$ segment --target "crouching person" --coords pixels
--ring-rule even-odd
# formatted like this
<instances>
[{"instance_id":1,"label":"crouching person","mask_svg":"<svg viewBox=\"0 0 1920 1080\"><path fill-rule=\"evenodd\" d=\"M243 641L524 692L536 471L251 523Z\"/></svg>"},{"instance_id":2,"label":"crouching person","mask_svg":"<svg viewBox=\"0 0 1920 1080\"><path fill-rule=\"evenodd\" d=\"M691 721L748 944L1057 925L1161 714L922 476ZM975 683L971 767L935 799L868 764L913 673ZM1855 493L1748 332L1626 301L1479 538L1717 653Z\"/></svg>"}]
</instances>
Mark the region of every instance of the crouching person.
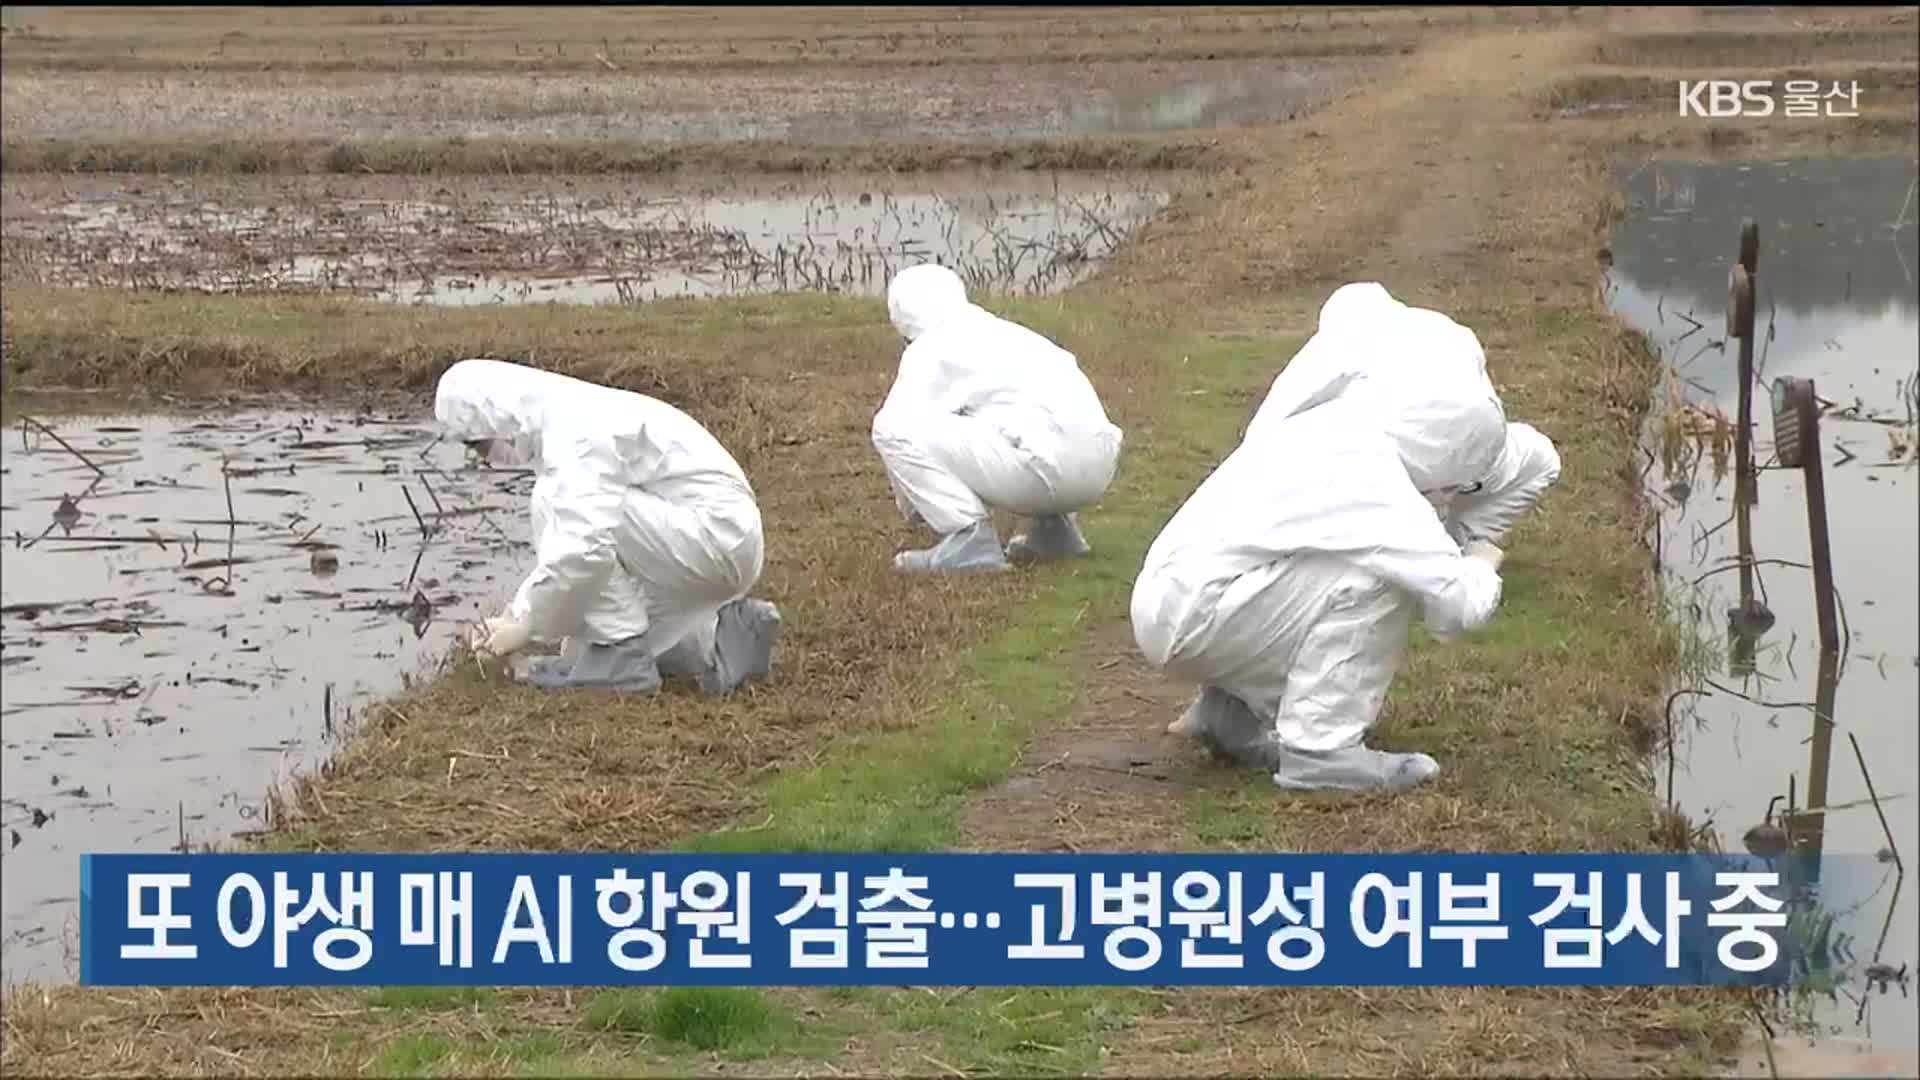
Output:
<instances>
[{"instance_id":1,"label":"crouching person","mask_svg":"<svg viewBox=\"0 0 1920 1080\"><path fill-rule=\"evenodd\" d=\"M1202 685L1200 696L1168 730L1197 738L1231 761L1266 770L1286 790L1398 790L1429 780L1440 766L1426 754L1382 752L1364 742L1404 656L1412 613L1419 608L1436 636L1449 637L1482 625L1494 613L1501 591L1498 548L1477 542L1464 552L1444 528L1434 505L1487 474L1504 445L1504 419L1497 400L1454 383L1401 377L1391 407L1362 395L1333 398L1256 428L1180 508L1150 548L1132 594L1131 617L1137 643L1149 661L1172 676Z\"/></svg>"},{"instance_id":2,"label":"crouching person","mask_svg":"<svg viewBox=\"0 0 1920 1080\"><path fill-rule=\"evenodd\" d=\"M1250 432L1336 397L1391 390L1401 378L1438 379L1462 392L1498 396L1488 373L1485 353L1477 335L1445 314L1404 304L1377 283L1359 282L1337 288L1322 307L1315 334L1278 374L1248 424ZM1447 531L1460 545L1500 543L1558 479L1562 463L1550 438L1529 424L1508 421L1501 449L1487 473L1455 494L1441 510Z\"/></svg>"},{"instance_id":3,"label":"crouching person","mask_svg":"<svg viewBox=\"0 0 1920 1080\"><path fill-rule=\"evenodd\" d=\"M706 693L721 693L768 675L781 617L772 603L747 597L764 568L762 520L751 487L735 459L698 422L663 401L499 360L457 362L440 378L435 416L455 436L486 453L494 464L532 467L536 475L530 508L536 563L501 615L485 620L472 643L480 654L508 657L535 643L561 645L559 656L536 658L528 665L527 682L540 688L600 688L647 693L660 687L662 675L691 676Z\"/></svg>"},{"instance_id":4,"label":"crouching person","mask_svg":"<svg viewBox=\"0 0 1920 1080\"><path fill-rule=\"evenodd\" d=\"M889 318L907 342L891 392L872 422L872 439L904 516L924 523L942 538L932 548L897 553L893 565L906 571L1004 571L1014 562L1067 558L1088 552L1076 515L1103 497L1115 474L1123 439L1073 355L1038 333L998 317L969 302L962 280L945 266L923 265L902 270L888 286ZM1027 516L1031 521L1003 550L990 518L992 508Z\"/></svg>"}]
</instances>

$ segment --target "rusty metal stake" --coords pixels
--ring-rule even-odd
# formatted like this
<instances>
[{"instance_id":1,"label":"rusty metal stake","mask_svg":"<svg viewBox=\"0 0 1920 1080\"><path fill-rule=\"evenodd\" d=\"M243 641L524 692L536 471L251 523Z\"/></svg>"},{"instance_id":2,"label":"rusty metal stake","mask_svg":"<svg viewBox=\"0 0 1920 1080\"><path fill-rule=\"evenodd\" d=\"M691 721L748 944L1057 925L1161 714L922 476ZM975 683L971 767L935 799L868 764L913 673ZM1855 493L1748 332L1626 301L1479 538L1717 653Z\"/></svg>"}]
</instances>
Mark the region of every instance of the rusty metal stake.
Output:
<instances>
[{"instance_id":1,"label":"rusty metal stake","mask_svg":"<svg viewBox=\"0 0 1920 1080\"><path fill-rule=\"evenodd\" d=\"M1811 560L1814 581L1817 621L1821 649L1810 755L1810 773L1807 803L1810 813L1826 806L1841 644L1834 587L1820 436L1818 399L1812 379L1780 378L1773 383L1772 394L1776 454L1783 466L1802 469L1805 484ZM1824 821L1805 818L1788 828L1803 866L1801 876L1817 881L1819 859L1824 837Z\"/></svg>"},{"instance_id":2,"label":"rusty metal stake","mask_svg":"<svg viewBox=\"0 0 1920 1080\"><path fill-rule=\"evenodd\" d=\"M1757 475L1752 452L1752 432L1753 428L1752 399L1756 376L1753 355L1757 314L1757 265L1759 238L1757 223L1750 218L1743 220L1740 238L1739 263L1746 276L1746 296L1741 311L1738 360L1740 383L1739 410L1740 436L1744 449L1738 454L1738 468L1745 471L1746 506L1757 505L1758 492Z\"/></svg>"},{"instance_id":3,"label":"rusty metal stake","mask_svg":"<svg viewBox=\"0 0 1920 1080\"><path fill-rule=\"evenodd\" d=\"M1734 647L1728 655L1732 674L1751 674L1755 642L1751 629L1764 623L1755 596L1755 574L1750 510L1757 502L1757 477L1753 467L1752 432L1752 343L1755 312L1753 281L1750 268L1757 257L1757 230L1749 220L1742 229L1740 259L1730 270L1726 336L1738 340L1738 403L1734 442L1735 471L1734 510L1737 543L1739 607L1729 615Z\"/></svg>"},{"instance_id":4,"label":"rusty metal stake","mask_svg":"<svg viewBox=\"0 0 1920 1080\"><path fill-rule=\"evenodd\" d=\"M1819 408L1813 380L1783 377L1773 384L1773 397L1776 452L1783 466L1802 469L1805 483L1811 556L1820 642L1823 653L1838 653L1841 647L1834 590L1819 427Z\"/></svg>"},{"instance_id":5,"label":"rusty metal stake","mask_svg":"<svg viewBox=\"0 0 1920 1080\"><path fill-rule=\"evenodd\" d=\"M1752 389L1754 384L1753 345L1755 312L1754 283L1744 266L1737 265L1730 271L1728 336L1738 340L1738 402L1735 434L1736 490L1736 506L1751 506L1758 503L1752 455L1751 436L1753 424L1752 405Z\"/></svg>"},{"instance_id":6,"label":"rusty metal stake","mask_svg":"<svg viewBox=\"0 0 1920 1080\"><path fill-rule=\"evenodd\" d=\"M1820 658L1814 710L1813 728L1809 751L1809 780L1805 812L1789 812L1786 816L1786 828L1800 867L1797 879L1809 884L1818 882L1820 862L1824 847L1824 834L1834 728L1833 716L1837 694L1839 653L1823 651Z\"/></svg>"}]
</instances>

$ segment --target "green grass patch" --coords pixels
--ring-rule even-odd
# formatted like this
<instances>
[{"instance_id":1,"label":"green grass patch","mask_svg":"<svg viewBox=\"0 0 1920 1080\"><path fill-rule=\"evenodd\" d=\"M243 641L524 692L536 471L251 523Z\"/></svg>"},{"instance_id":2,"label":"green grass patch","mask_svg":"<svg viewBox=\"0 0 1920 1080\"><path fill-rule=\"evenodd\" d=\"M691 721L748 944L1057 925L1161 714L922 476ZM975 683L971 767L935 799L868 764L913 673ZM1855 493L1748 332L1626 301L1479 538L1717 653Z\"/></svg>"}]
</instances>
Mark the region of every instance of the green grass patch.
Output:
<instances>
[{"instance_id":1,"label":"green grass patch","mask_svg":"<svg viewBox=\"0 0 1920 1080\"><path fill-rule=\"evenodd\" d=\"M491 988L481 987L383 987L375 989L369 996L369 1003L372 1007L406 1011L437 1011L475 1007L490 1004L496 996Z\"/></svg>"},{"instance_id":2,"label":"green grass patch","mask_svg":"<svg viewBox=\"0 0 1920 1080\"><path fill-rule=\"evenodd\" d=\"M940 1063L964 1070L1017 1075L1081 1075L1096 1067L1107 1034L1123 1030L1154 1003L1151 997L1137 990L1102 988L1049 988L1041 989L977 989L955 1000L949 993L899 992L878 1002L878 1012L901 1032L938 1036Z\"/></svg>"},{"instance_id":3,"label":"green grass patch","mask_svg":"<svg viewBox=\"0 0 1920 1080\"><path fill-rule=\"evenodd\" d=\"M455 1056L458 1048L450 1038L436 1034L416 1033L401 1036L386 1045L373 1064L372 1071L382 1076L422 1076Z\"/></svg>"},{"instance_id":4,"label":"green grass patch","mask_svg":"<svg viewBox=\"0 0 1920 1080\"><path fill-rule=\"evenodd\" d=\"M381 1076L527 1075L531 1076L584 1075L595 1071L560 1038L548 1032L520 1031L485 1037L474 1036L460 1037L425 1032L404 1034L384 1045L367 1070Z\"/></svg>"},{"instance_id":5,"label":"green grass patch","mask_svg":"<svg viewBox=\"0 0 1920 1080\"><path fill-rule=\"evenodd\" d=\"M568 1075L588 1075L590 1071L583 1068L571 1054L566 1044L557 1036L547 1033L535 1032L512 1037L503 1043L503 1055L519 1075L546 1077Z\"/></svg>"},{"instance_id":6,"label":"green grass patch","mask_svg":"<svg viewBox=\"0 0 1920 1080\"><path fill-rule=\"evenodd\" d=\"M676 987L657 992L607 991L597 996L587 1007L584 1022L592 1030L651 1035L665 1047L722 1053L738 1057L764 1056L775 1051L793 1051L801 1041L799 1024L765 994L755 989L732 987Z\"/></svg>"}]
</instances>

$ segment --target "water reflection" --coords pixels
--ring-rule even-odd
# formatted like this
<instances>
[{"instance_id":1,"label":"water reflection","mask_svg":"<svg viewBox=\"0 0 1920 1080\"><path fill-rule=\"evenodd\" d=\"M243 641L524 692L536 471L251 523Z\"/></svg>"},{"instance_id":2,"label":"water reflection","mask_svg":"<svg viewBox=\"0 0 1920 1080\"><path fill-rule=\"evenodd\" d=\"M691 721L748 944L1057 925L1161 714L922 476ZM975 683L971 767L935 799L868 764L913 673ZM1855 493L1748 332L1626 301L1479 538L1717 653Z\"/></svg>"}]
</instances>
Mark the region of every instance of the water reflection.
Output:
<instances>
[{"instance_id":1,"label":"water reflection","mask_svg":"<svg viewBox=\"0 0 1920 1080\"><path fill-rule=\"evenodd\" d=\"M66 416L43 425L28 417L0 443L6 505L0 507L0 659L6 670L0 725L0 979L56 983L71 977L68 931L77 921L79 854L90 851L152 852L213 842L266 827L266 787L324 762L368 703L400 692L413 677L438 669L465 622L490 610L513 586L525 537L525 475L462 467L464 447L436 439L431 419L413 415L245 412L218 416Z\"/></svg>"},{"instance_id":2,"label":"water reflection","mask_svg":"<svg viewBox=\"0 0 1920 1080\"><path fill-rule=\"evenodd\" d=\"M395 302L461 305L540 302L593 303L808 290L880 295L899 267L929 260L951 266L978 292L1052 293L1082 280L1171 198L1149 173L933 174L902 182L877 173L824 176L759 185L663 186L568 178L494 184L481 196L449 190L435 180L246 178L210 191L204 183L129 190L95 183L92 197L76 197L66 184L9 216L0 268L6 284L255 291L322 288L354 291Z\"/></svg>"},{"instance_id":3,"label":"water reflection","mask_svg":"<svg viewBox=\"0 0 1920 1080\"><path fill-rule=\"evenodd\" d=\"M1911 432L1920 412L1919 220L1915 164L1911 160L1793 162L1734 165L1652 163L1625 176L1631 212L1614 237L1610 295L1618 314L1649 334L1675 372L1669 396L1654 425L1664 434L1684 427L1690 439L1666 438L1648 473L1650 495L1662 510L1655 540L1672 605L1719 652L1699 694L1685 696L1687 721L1674 735L1670 798L1725 844L1790 846L1790 870L1810 891L1828 890L1833 858L1879 855L1885 873L1869 896L1822 896L1821 905L1838 919L1844 960L1805 1018L1830 1036L1909 1054L1920 1041L1910 1000L1875 1015L1871 1003L1885 998L1884 974L1911 960L1915 943L1913 894L1892 859L1920 851L1920 826L1912 807L1920 765L1912 708L1920 690L1920 546ZM1817 447L1831 528L1840 633L1832 651L1820 648L1804 473L1779 467L1769 388L1783 376L1813 379L1827 403ZM1743 217L1760 225L1754 360L1751 499L1736 498L1739 340L1728 329L1728 288Z\"/></svg>"},{"instance_id":4,"label":"water reflection","mask_svg":"<svg viewBox=\"0 0 1920 1080\"><path fill-rule=\"evenodd\" d=\"M1750 216L1760 224L1764 253L1758 269L1763 327L1767 321L1769 298L1777 302L1778 314L1800 321L1811 315L1875 321L1894 311L1911 321L1916 308L1916 272L1920 272L1915 226L1920 217L1913 195L1915 168L1913 161L1839 160L1727 164L1651 163L1628 174L1625 183L1630 213L1615 232L1613 278L1622 284L1667 295L1671 301L1689 300L1720 317L1725 305L1728 265L1734 256L1741 218ZM1895 227L1904 206L1906 224Z\"/></svg>"},{"instance_id":5,"label":"water reflection","mask_svg":"<svg viewBox=\"0 0 1920 1080\"><path fill-rule=\"evenodd\" d=\"M1061 131L1150 131L1215 129L1291 119L1323 101L1339 84L1325 72L1311 67L1281 67L1255 75L1189 81L1168 89L1119 96L1111 100L1070 110L1064 117Z\"/></svg>"}]
</instances>

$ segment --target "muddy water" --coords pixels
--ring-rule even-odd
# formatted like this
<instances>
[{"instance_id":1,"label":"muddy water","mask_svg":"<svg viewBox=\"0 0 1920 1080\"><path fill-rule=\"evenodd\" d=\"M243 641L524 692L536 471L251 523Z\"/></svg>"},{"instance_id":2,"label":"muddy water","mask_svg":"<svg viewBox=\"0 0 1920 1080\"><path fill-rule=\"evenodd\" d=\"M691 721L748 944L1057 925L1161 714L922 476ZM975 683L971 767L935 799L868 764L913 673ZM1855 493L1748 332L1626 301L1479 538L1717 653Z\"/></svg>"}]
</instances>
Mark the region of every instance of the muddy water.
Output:
<instances>
[{"instance_id":1,"label":"muddy water","mask_svg":"<svg viewBox=\"0 0 1920 1080\"><path fill-rule=\"evenodd\" d=\"M4 278L7 284L93 285L235 291L326 288L359 292L396 302L457 305L544 302L597 303L803 290L880 294L894 269L925 260L955 267L976 290L1050 294L1077 282L1169 201L1164 178L1122 173L930 175L903 181L857 174L753 185L646 186L584 178L446 185L432 180L277 178L217 182L9 180L4 221Z\"/></svg>"},{"instance_id":2,"label":"muddy water","mask_svg":"<svg viewBox=\"0 0 1920 1080\"><path fill-rule=\"evenodd\" d=\"M1223 73L1120 92L1101 100L1073 107L1062 113L1058 128L1046 127L1039 131L1008 130L1004 134L1073 134L1216 129L1256 125L1294 118L1320 106L1358 70L1344 65L1281 63L1258 66L1231 74Z\"/></svg>"},{"instance_id":3,"label":"muddy water","mask_svg":"<svg viewBox=\"0 0 1920 1080\"><path fill-rule=\"evenodd\" d=\"M1897 850L1909 868L1920 864L1920 742L1913 717L1920 681L1920 491L1913 446L1920 395L1920 250L1914 162L1893 160L1694 165L1653 162L1626 176L1630 215L1614 237L1610 291L1616 311L1651 337L1675 371L1653 423L1658 431L1688 415L1704 431L1714 410L1737 418L1737 342L1725 346L1727 282L1744 216L1760 227L1753 444L1759 477L1744 531L1735 515L1730 447L1719 472L1710 439L1696 440L1670 461L1651 437L1648 490L1661 511L1658 544L1669 603L1712 652L1705 677L1675 701L1669 797L1729 850L1741 849L1751 828L1789 808L1825 811L1805 818L1808 843L1829 856ZM1914 1075L1920 1032L1913 986L1869 984L1870 964L1911 971L1916 956L1916 881L1882 856L1886 877L1871 897L1826 898L1849 940L1833 990L1791 1003L1814 1047L1796 1057L1817 1073L1894 1061L1894 1074ZM1803 473L1775 468L1769 384L1779 376L1810 377L1833 406L1822 420L1823 465L1844 648L1831 682L1834 726L1822 734L1810 708L1823 691ZM1772 616L1731 620L1728 613L1758 604ZM1742 552L1752 572L1743 597Z\"/></svg>"},{"instance_id":4,"label":"muddy water","mask_svg":"<svg viewBox=\"0 0 1920 1080\"><path fill-rule=\"evenodd\" d=\"M66 979L75 971L78 857L82 852L149 851L216 843L263 825L268 785L314 763L370 704L445 660L460 626L484 614L512 588L525 528L524 477L465 467L463 446L433 441L430 418L258 413L211 418L61 417L48 423L72 450L37 429L9 430L0 451L5 493L0 511L0 662L4 671L0 767L0 881L4 882L5 978Z\"/></svg>"}]
</instances>

